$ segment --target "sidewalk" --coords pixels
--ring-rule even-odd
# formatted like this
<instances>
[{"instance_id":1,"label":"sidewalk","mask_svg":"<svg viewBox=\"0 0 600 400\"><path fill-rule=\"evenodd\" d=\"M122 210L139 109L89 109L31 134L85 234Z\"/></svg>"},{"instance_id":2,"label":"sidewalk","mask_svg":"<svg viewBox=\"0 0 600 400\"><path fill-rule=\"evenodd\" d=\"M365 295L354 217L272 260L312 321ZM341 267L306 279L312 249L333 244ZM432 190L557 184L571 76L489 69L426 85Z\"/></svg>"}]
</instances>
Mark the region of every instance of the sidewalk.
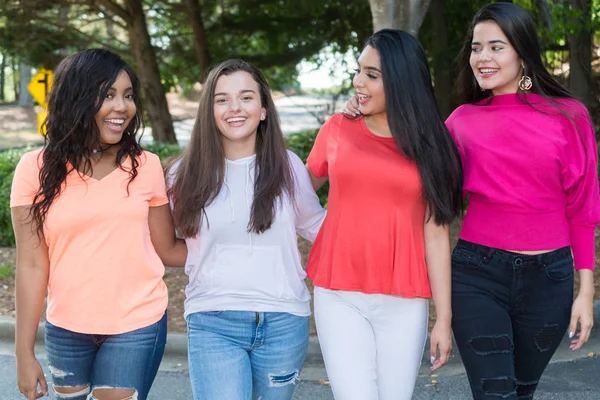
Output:
<instances>
[{"instance_id":1,"label":"sidewalk","mask_svg":"<svg viewBox=\"0 0 600 400\"><path fill-rule=\"evenodd\" d=\"M594 300L594 318L596 324L592 331L589 341L580 350L572 351L568 348L570 341L566 335L552 359L551 363L581 360L600 355L600 300ZM161 365L161 371L187 371L187 338L185 333L169 333L163 361ZM314 381L327 380L317 336L311 336L307 355L302 375L302 380ZM434 374L433 378L450 377L464 374L464 368L455 345L453 353L448 364ZM6 343L14 342L15 328L15 322L13 318L5 317L0 317L0 341L5 343L4 353L7 354ZM427 342L421 365L420 376L427 377L431 375L429 369L429 342ZM36 341L39 350L43 352L44 324L39 325Z\"/></svg>"}]
</instances>

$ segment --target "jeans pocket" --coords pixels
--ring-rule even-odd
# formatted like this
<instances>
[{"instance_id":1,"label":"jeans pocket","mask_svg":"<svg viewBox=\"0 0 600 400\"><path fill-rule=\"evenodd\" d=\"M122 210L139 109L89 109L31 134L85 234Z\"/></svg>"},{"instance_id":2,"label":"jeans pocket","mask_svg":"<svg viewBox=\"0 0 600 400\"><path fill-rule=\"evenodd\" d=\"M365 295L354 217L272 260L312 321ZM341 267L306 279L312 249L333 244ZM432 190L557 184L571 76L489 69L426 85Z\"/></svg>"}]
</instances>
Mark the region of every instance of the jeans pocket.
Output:
<instances>
[{"instance_id":1,"label":"jeans pocket","mask_svg":"<svg viewBox=\"0 0 600 400\"><path fill-rule=\"evenodd\" d=\"M452 263L452 267L461 267L471 269L475 269L479 268L482 264L482 258L480 255L465 248L457 246L453 251L451 259Z\"/></svg>"},{"instance_id":2,"label":"jeans pocket","mask_svg":"<svg viewBox=\"0 0 600 400\"><path fill-rule=\"evenodd\" d=\"M572 256L569 255L568 257L545 264L544 265L544 271L546 275L549 279L553 281L560 282L564 281L573 277L574 273L574 268Z\"/></svg>"}]
</instances>

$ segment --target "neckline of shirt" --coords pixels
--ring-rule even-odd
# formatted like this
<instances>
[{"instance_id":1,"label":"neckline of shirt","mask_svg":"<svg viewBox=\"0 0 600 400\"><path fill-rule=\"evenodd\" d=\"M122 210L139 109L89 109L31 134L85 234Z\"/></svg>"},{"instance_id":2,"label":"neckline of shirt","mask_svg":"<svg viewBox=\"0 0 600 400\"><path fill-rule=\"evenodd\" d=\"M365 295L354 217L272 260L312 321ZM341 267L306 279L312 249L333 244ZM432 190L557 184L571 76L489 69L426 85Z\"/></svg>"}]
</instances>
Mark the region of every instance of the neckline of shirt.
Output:
<instances>
[{"instance_id":1,"label":"neckline of shirt","mask_svg":"<svg viewBox=\"0 0 600 400\"><path fill-rule=\"evenodd\" d=\"M491 102L489 98L484 99L474 104L481 105L527 105L530 103L540 103L548 101L541 95L533 93L509 93L505 94L491 96Z\"/></svg>"},{"instance_id":2,"label":"neckline of shirt","mask_svg":"<svg viewBox=\"0 0 600 400\"><path fill-rule=\"evenodd\" d=\"M380 141L389 142L393 142L395 138L391 137L385 137L379 136L375 134L367 127L364 116L359 118L359 122L362 129L361 129L367 136Z\"/></svg>"}]
</instances>

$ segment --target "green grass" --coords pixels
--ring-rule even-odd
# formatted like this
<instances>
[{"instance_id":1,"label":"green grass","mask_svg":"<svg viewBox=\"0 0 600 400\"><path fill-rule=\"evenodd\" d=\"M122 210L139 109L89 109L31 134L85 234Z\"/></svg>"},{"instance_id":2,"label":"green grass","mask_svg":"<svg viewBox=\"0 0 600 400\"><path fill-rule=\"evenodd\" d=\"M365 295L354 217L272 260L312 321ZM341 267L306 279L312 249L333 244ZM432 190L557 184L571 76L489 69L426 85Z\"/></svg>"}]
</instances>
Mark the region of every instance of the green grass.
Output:
<instances>
[{"instance_id":1,"label":"green grass","mask_svg":"<svg viewBox=\"0 0 600 400\"><path fill-rule=\"evenodd\" d=\"M1 262L0 263L0 279L14 278L14 271L15 267L14 264L8 261L3 261Z\"/></svg>"}]
</instances>

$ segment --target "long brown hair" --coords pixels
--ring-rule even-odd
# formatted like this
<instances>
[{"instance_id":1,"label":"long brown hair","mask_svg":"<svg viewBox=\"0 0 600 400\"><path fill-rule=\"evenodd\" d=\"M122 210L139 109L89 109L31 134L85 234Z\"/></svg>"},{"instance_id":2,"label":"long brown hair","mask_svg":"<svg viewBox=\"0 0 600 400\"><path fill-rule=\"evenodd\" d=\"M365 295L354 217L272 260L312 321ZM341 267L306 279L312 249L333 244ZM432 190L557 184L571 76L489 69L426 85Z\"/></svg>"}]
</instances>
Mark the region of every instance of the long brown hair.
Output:
<instances>
[{"instance_id":1,"label":"long brown hair","mask_svg":"<svg viewBox=\"0 0 600 400\"><path fill-rule=\"evenodd\" d=\"M262 233L272 226L278 202L285 193L293 199L294 187L293 176L282 132L268 82L260 70L244 61L233 59L222 63L211 70L203 87L196 119L189 144L182 156L176 171L173 183L168 193L173 205L173 216L176 229L185 237L192 237L197 235L203 219L206 215L205 210L218 195L224 183L225 167L225 158L221 134L216 124L214 114L214 97L216 84L219 77L241 71L248 72L259 85L261 104L267 111L265 120L260 121L257 129L256 144L256 162L253 200L248 228L249 232Z\"/></svg>"}]
</instances>

